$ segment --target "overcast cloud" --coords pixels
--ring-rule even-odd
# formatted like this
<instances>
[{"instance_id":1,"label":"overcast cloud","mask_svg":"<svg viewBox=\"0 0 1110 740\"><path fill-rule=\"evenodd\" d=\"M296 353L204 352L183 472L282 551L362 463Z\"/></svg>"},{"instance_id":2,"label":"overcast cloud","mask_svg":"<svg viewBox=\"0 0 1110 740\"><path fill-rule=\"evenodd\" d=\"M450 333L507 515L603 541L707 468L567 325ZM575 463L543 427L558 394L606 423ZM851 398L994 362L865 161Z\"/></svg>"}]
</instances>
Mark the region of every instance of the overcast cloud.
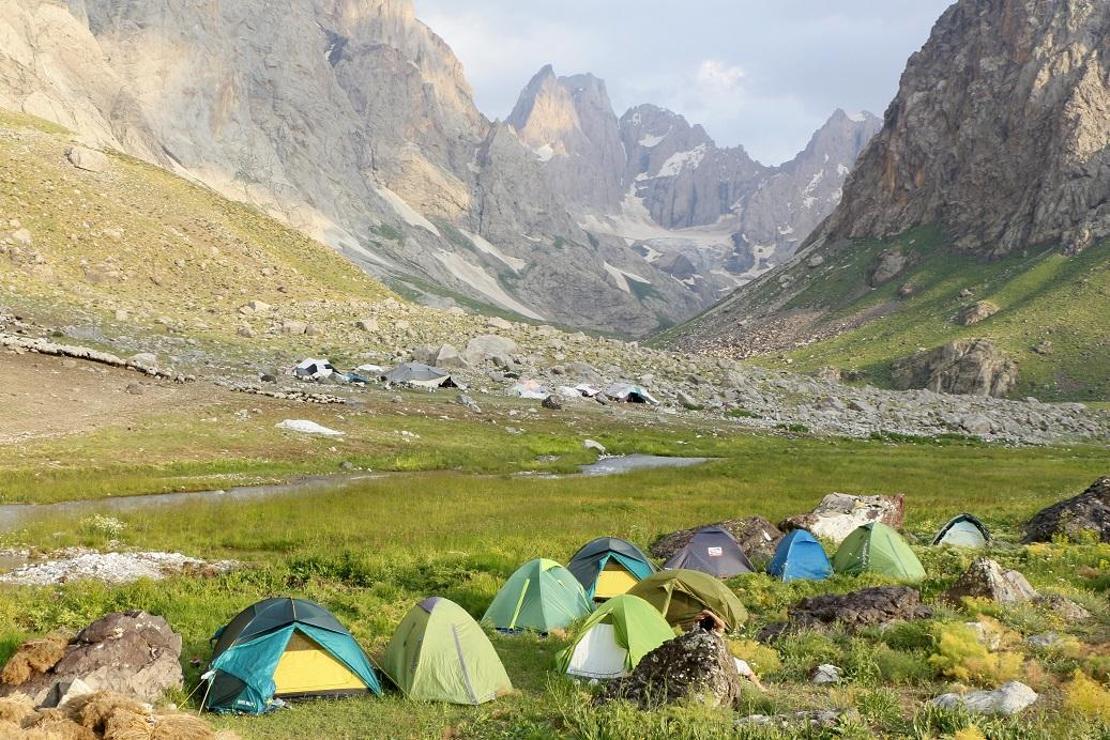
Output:
<instances>
[{"instance_id":1,"label":"overcast cloud","mask_svg":"<svg viewBox=\"0 0 1110 740\"><path fill-rule=\"evenodd\" d=\"M590 71L605 80L618 115L632 105L647 101L682 113L693 123L702 123L720 145L744 144L751 155L766 163L779 163L803 148L811 133L839 106L850 112L866 109L881 115L894 93L907 57L925 43L932 25L951 0L565 0L415 0L418 17L449 43L463 63L480 109L490 118L505 118L530 77L547 62L561 75Z\"/></svg>"}]
</instances>

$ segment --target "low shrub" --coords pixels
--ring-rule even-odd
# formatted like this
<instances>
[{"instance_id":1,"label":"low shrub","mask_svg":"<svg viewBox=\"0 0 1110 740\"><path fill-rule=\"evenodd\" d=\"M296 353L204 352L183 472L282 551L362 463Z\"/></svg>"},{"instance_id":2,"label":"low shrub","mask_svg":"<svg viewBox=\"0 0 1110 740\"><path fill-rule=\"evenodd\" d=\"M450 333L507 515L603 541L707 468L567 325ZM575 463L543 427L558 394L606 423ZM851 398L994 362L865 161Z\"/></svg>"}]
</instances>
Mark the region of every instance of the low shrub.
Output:
<instances>
[{"instance_id":1,"label":"low shrub","mask_svg":"<svg viewBox=\"0 0 1110 740\"><path fill-rule=\"evenodd\" d=\"M763 676L776 673L782 670L782 662L777 651L773 648L750 639L729 640L729 648L733 656L747 662L758 675Z\"/></svg>"},{"instance_id":2,"label":"low shrub","mask_svg":"<svg viewBox=\"0 0 1110 740\"><path fill-rule=\"evenodd\" d=\"M960 681L984 685L996 685L1015 678L1020 674L1023 661L1021 654L1003 651L993 653L982 644L973 629L963 623L934 624L933 633L936 644L935 653L927 660L942 676Z\"/></svg>"},{"instance_id":3,"label":"low shrub","mask_svg":"<svg viewBox=\"0 0 1110 740\"><path fill-rule=\"evenodd\" d=\"M1066 707L1087 717L1099 720L1103 722L1110 722L1110 690L1093 680L1081 671L1076 670L1070 683L1066 686L1064 702Z\"/></svg>"}]
</instances>

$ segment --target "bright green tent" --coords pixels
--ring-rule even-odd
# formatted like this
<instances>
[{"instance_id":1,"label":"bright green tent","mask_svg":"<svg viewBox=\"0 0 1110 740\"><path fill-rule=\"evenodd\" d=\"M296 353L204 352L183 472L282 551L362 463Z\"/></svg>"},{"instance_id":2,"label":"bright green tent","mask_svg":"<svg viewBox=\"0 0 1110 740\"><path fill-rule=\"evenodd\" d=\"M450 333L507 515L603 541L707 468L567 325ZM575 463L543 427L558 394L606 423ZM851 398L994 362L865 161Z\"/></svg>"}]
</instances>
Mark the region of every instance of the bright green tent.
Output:
<instances>
[{"instance_id":1,"label":"bright green tent","mask_svg":"<svg viewBox=\"0 0 1110 740\"><path fill-rule=\"evenodd\" d=\"M432 596L413 607L397 629L385 653L381 666L382 671L411 699L477 705L494 699L513 689L500 659L484 631L466 611L452 601Z\"/></svg>"},{"instance_id":2,"label":"bright green tent","mask_svg":"<svg viewBox=\"0 0 1110 740\"><path fill-rule=\"evenodd\" d=\"M557 665L560 672L588 678L614 678L626 675L637 665L642 657L676 635L661 614L649 603L640 598L626 593L613 597L600 606L579 628L570 645L557 655Z\"/></svg>"},{"instance_id":3,"label":"bright green tent","mask_svg":"<svg viewBox=\"0 0 1110 740\"><path fill-rule=\"evenodd\" d=\"M703 572L685 569L663 570L641 581L628 592L645 600L655 607L671 625L687 625L702 611L708 609L722 619L729 630L736 630L747 618L746 611L736 596L725 584L715 577Z\"/></svg>"},{"instance_id":4,"label":"bright green tent","mask_svg":"<svg viewBox=\"0 0 1110 740\"><path fill-rule=\"evenodd\" d=\"M548 559L534 559L520 567L500 589L482 618L482 622L501 630L517 630L528 629L544 632L565 627L590 613L593 608L578 580L565 568L556 562Z\"/></svg>"},{"instance_id":5,"label":"bright green tent","mask_svg":"<svg viewBox=\"0 0 1110 740\"><path fill-rule=\"evenodd\" d=\"M873 522L858 527L842 542L831 562L837 574L858 575L865 572L871 572L906 581L919 581L925 578L925 572L919 560L902 537L892 528L879 522Z\"/></svg>"}]
</instances>

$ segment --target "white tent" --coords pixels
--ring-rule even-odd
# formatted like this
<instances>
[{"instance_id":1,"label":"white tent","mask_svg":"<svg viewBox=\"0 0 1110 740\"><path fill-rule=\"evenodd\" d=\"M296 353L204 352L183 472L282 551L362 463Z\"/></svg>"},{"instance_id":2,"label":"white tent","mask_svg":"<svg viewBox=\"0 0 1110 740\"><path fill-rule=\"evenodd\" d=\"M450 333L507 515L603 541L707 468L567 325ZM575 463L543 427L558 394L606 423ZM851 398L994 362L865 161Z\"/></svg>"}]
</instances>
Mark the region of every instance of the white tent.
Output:
<instances>
[{"instance_id":1,"label":"white tent","mask_svg":"<svg viewBox=\"0 0 1110 740\"><path fill-rule=\"evenodd\" d=\"M627 383L613 383L605 391L605 395L611 399L617 401L637 403L645 403L656 405L659 403L644 387Z\"/></svg>"},{"instance_id":2,"label":"white tent","mask_svg":"<svg viewBox=\"0 0 1110 740\"><path fill-rule=\"evenodd\" d=\"M308 358L303 360L294 367L292 373L297 377L304 380L322 380L330 377L336 370L329 360L325 359Z\"/></svg>"},{"instance_id":3,"label":"white tent","mask_svg":"<svg viewBox=\"0 0 1110 740\"><path fill-rule=\"evenodd\" d=\"M510 388L510 393L522 398L540 400L546 399L551 393L537 381L529 379L522 379Z\"/></svg>"},{"instance_id":4,"label":"white tent","mask_svg":"<svg viewBox=\"0 0 1110 740\"><path fill-rule=\"evenodd\" d=\"M571 656L566 672L571 675L588 678L609 679L626 675L627 651L617 643L614 628L611 624L597 623L579 640Z\"/></svg>"}]
</instances>

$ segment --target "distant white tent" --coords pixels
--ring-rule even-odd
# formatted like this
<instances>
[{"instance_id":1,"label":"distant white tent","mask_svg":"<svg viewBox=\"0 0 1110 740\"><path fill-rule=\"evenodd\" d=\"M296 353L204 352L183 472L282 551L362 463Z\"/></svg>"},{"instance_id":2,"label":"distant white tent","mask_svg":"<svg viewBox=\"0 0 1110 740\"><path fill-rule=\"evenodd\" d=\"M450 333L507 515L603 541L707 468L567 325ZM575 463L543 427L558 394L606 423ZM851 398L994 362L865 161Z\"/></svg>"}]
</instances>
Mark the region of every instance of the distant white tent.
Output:
<instances>
[{"instance_id":1,"label":"distant white tent","mask_svg":"<svg viewBox=\"0 0 1110 740\"><path fill-rule=\"evenodd\" d=\"M510 393L522 398L540 400L546 399L551 393L537 381L529 379L522 379L510 388Z\"/></svg>"},{"instance_id":2,"label":"distant white tent","mask_svg":"<svg viewBox=\"0 0 1110 740\"><path fill-rule=\"evenodd\" d=\"M962 513L945 524L934 538L933 544L976 549L986 547L990 540L989 532L980 520L970 514Z\"/></svg>"},{"instance_id":3,"label":"distant white tent","mask_svg":"<svg viewBox=\"0 0 1110 740\"><path fill-rule=\"evenodd\" d=\"M306 358L296 365L292 371L295 376L303 380L321 380L329 378L332 374L337 372L335 367L326 359Z\"/></svg>"},{"instance_id":4,"label":"distant white tent","mask_svg":"<svg viewBox=\"0 0 1110 740\"><path fill-rule=\"evenodd\" d=\"M638 403L646 403L656 405L660 402L652 396L643 386L626 383L614 383L606 388L604 395L615 401Z\"/></svg>"},{"instance_id":5,"label":"distant white tent","mask_svg":"<svg viewBox=\"0 0 1110 740\"><path fill-rule=\"evenodd\" d=\"M404 363L383 374L381 378L388 383L426 388L451 387L457 387L447 371L419 363Z\"/></svg>"}]
</instances>

